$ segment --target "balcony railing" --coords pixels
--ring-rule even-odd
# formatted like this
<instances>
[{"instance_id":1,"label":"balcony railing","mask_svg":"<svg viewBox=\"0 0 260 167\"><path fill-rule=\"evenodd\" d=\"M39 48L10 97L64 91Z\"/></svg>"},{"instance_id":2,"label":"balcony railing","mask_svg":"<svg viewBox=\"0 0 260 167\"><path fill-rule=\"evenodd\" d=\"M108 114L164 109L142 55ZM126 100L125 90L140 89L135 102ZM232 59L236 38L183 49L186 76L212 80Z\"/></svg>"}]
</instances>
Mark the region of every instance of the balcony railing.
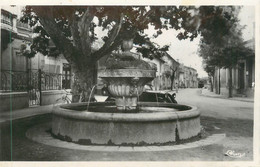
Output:
<instances>
[{"instance_id":1,"label":"balcony railing","mask_svg":"<svg viewBox=\"0 0 260 167\"><path fill-rule=\"evenodd\" d=\"M1 23L6 24L12 26L13 24L11 20L1 19Z\"/></svg>"},{"instance_id":2,"label":"balcony railing","mask_svg":"<svg viewBox=\"0 0 260 167\"><path fill-rule=\"evenodd\" d=\"M19 21L17 21L16 26L20 28L25 28L23 29L31 30L30 26L26 23L23 23Z\"/></svg>"}]
</instances>

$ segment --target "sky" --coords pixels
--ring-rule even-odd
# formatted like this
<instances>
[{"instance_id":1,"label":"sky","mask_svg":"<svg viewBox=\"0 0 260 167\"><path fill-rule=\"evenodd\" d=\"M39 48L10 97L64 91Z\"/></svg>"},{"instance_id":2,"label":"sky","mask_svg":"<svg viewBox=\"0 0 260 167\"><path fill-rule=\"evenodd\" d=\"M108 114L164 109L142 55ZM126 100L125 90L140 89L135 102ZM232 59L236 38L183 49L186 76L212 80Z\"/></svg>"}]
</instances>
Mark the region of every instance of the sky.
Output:
<instances>
[{"instance_id":1,"label":"sky","mask_svg":"<svg viewBox=\"0 0 260 167\"><path fill-rule=\"evenodd\" d=\"M240 22L241 25L245 25L246 26L244 30L243 31L243 39L246 40L250 40L250 39L254 38L255 34L254 29L255 31L254 25L255 27L255 10L254 6L248 6L243 8L242 8L239 14Z\"/></svg>"},{"instance_id":2,"label":"sky","mask_svg":"<svg viewBox=\"0 0 260 167\"><path fill-rule=\"evenodd\" d=\"M166 45L170 45L169 51L168 52L175 60L179 60L179 62L185 64L183 65L192 67L197 70L198 74L198 77L208 77L207 73L203 70L202 59L202 58L198 56L198 46L200 39L200 37L198 37L192 41L188 40L190 39L185 40L181 40L181 41L176 38L177 32L178 31L172 30L167 30L169 31L164 31L162 35L161 35L152 41L157 43L161 46ZM241 10L239 14L240 24L246 26L243 31L243 36L244 40L248 40L253 38L254 35L253 30L254 32L253 25L254 27L253 21L254 23L255 10L253 6L244 6ZM155 32L151 30L149 30L145 31L149 34L153 34Z\"/></svg>"},{"instance_id":3,"label":"sky","mask_svg":"<svg viewBox=\"0 0 260 167\"><path fill-rule=\"evenodd\" d=\"M155 39L153 39L153 42L155 42L161 46L166 45L170 45L168 53L176 60L182 63L186 66L192 67L197 70L199 77L206 77L207 73L203 70L202 65L202 58L197 55L198 46L200 39L200 37L195 38L192 42L188 39L184 40L178 40L176 37L178 33L174 30L169 30L167 31L163 31L163 34L161 35Z\"/></svg>"}]
</instances>

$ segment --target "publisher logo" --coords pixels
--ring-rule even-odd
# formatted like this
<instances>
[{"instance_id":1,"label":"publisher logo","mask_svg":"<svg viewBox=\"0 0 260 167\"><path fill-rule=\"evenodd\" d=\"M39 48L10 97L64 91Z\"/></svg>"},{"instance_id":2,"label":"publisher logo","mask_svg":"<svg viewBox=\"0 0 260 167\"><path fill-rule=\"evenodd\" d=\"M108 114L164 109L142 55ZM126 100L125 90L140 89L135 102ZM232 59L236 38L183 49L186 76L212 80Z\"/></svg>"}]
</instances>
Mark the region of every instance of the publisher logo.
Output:
<instances>
[{"instance_id":1,"label":"publisher logo","mask_svg":"<svg viewBox=\"0 0 260 167\"><path fill-rule=\"evenodd\" d=\"M225 156L228 156L234 158L240 158L246 155L244 154L246 153L237 153L233 150L228 150L225 154Z\"/></svg>"}]
</instances>

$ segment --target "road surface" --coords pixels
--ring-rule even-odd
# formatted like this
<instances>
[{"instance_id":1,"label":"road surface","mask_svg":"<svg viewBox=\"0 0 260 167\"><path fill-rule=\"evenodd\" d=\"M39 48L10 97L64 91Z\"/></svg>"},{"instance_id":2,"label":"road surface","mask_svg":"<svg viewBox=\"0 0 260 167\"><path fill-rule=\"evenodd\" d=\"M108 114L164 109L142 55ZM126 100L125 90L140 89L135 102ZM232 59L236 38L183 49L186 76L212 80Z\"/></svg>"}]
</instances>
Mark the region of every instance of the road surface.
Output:
<instances>
[{"instance_id":1,"label":"road surface","mask_svg":"<svg viewBox=\"0 0 260 167\"><path fill-rule=\"evenodd\" d=\"M49 146L31 141L32 140L26 138L25 134L28 129L38 124L49 122L51 121L51 114L41 115L13 121L11 126L9 122L0 123L1 132L0 151L0 160L27 161L248 161L246 160L252 161L253 157L253 103L214 98L201 96L199 89L181 89L177 95L177 101L180 103L184 103L197 106L201 112L201 124L205 132L210 135L215 134L226 134L226 138L219 142L211 145L172 151L146 152L110 152L84 151L72 149L67 149ZM244 155L240 158L234 158L224 155L229 150ZM12 134L10 131L12 128Z\"/></svg>"},{"instance_id":2,"label":"road surface","mask_svg":"<svg viewBox=\"0 0 260 167\"><path fill-rule=\"evenodd\" d=\"M177 99L178 103L183 104L185 103L193 105L198 107L201 112L202 115L205 116L223 119L227 119L230 118L234 119L253 120L254 117L253 112L254 103L250 102L246 102L233 100L201 96L201 90L199 89L181 89L177 95Z\"/></svg>"}]
</instances>

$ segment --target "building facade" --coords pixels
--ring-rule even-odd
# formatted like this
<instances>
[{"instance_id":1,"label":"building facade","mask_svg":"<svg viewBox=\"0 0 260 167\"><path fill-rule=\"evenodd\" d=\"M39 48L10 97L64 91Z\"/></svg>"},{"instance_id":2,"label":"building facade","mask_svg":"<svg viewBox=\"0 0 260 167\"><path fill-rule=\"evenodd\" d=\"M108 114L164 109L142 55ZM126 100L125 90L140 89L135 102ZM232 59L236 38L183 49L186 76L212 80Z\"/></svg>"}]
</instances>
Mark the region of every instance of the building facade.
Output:
<instances>
[{"instance_id":1,"label":"building facade","mask_svg":"<svg viewBox=\"0 0 260 167\"><path fill-rule=\"evenodd\" d=\"M17 13L13 12L12 7L2 7L1 12L1 44L0 67L1 71L0 76L0 106L1 111L8 110L12 102L13 103L12 107L15 109L24 108L33 105L39 105L52 104L60 96L62 88L68 87L66 83L70 78L61 73L65 73L64 66L68 63L61 55L56 58L49 57L38 53L32 58L28 58L22 54L21 48L25 48L26 50L30 50L30 46L32 42L32 38L33 32L29 25L24 23L20 22ZM10 101L10 97L12 94L12 101Z\"/></svg>"},{"instance_id":2,"label":"building facade","mask_svg":"<svg viewBox=\"0 0 260 167\"><path fill-rule=\"evenodd\" d=\"M236 65L232 70L232 94L235 96L249 97L253 98L254 96L255 76L255 55L247 55L244 59L240 59ZM229 83L228 85L229 77L229 69L222 69L216 68L215 73L214 80L215 78L214 86L214 90L217 94L221 94L227 96L228 96L229 90ZM254 39L250 39L252 40L245 41L245 45L249 48L253 50L255 50L255 44Z\"/></svg>"},{"instance_id":3,"label":"building facade","mask_svg":"<svg viewBox=\"0 0 260 167\"><path fill-rule=\"evenodd\" d=\"M179 63L170 55L166 52L165 52L163 56L159 58L160 57L155 57L155 58L151 60L146 58L142 58L146 61L149 62L156 64L157 68L156 77L151 83L155 91L156 90L168 90L172 88L175 89L178 87L179 79L179 69L180 63Z\"/></svg>"},{"instance_id":4,"label":"building facade","mask_svg":"<svg viewBox=\"0 0 260 167\"><path fill-rule=\"evenodd\" d=\"M166 51L162 57L154 57L152 60L147 58L142 57L140 54L132 52L133 55L135 55L135 57L143 60L149 63L151 63L155 64L157 69L156 74L156 78L150 83L153 88L153 90L164 90L168 89L168 91L171 87L171 84L173 84L173 88L175 88L178 86L179 80L179 66L180 64L175 60L174 60ZM105 68L106 60L107 60L109 55L101 58L97 63L98 69L103 69ZM103 83L102 79L98 78L98 82L97 83L98 91L103 88ZM173 72L175 73L174 76L175 76L173 82L171 78L173 74Z\"/></svg>"},{"instance_id":5,"label":"building facade","mask_svg":"<svg viewBox=\"0 0 260 167\"><path fill-rule=\"evenodd\" d=\"M179 87L182 88L197 88L198 86L198 75L197 70L191 67L186 66L183 64L181 64L179 70L180 68L179 73Z\"/></svg>"}]
</instances>

